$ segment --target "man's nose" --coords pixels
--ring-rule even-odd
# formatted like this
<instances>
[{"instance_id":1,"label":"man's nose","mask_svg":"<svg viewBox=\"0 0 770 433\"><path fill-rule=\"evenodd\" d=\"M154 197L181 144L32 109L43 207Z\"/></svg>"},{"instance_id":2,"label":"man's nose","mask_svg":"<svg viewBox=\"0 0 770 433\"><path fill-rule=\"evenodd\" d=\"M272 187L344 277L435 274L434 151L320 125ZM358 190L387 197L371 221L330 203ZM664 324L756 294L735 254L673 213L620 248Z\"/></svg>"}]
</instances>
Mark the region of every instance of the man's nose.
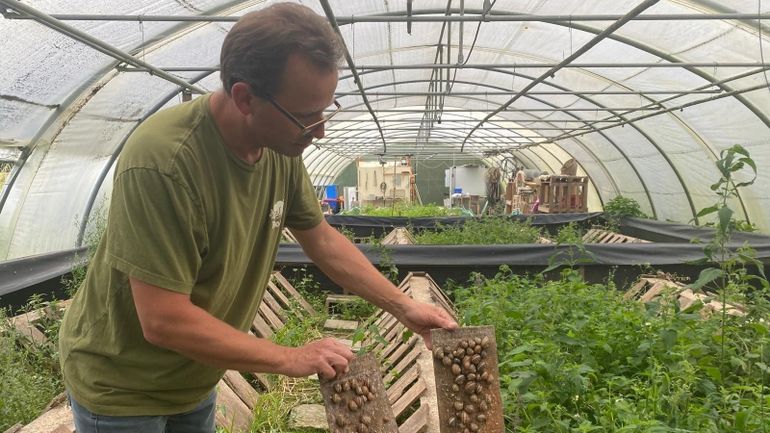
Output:
<instances>
[{"instance_id":1,"label":"man's nose","mask_svg":"<svg viewBox=\"0 0 770 433\"><path fill-rule=\"evenodd\" d=\"M325 124L320 124L322 125L319 125L311 131L309 135L310 135L316 139L322 139L325 135Z\"/></svg>"}]
</instances>

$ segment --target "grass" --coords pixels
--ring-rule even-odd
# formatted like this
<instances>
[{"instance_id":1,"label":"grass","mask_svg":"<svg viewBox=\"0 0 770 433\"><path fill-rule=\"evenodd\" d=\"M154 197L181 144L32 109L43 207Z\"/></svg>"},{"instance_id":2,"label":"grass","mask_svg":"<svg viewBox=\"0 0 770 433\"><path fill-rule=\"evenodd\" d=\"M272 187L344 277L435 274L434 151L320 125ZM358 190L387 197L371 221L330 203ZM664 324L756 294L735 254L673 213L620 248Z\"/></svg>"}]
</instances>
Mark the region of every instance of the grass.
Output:
<instances>
[{"instance_id":1,"label":"grass","mask_svg":"<svg viewBox=\"0 0 770 433\"><path fill-rule=\"evenodd\" d=\"M0 431L4 431L17 423L27 424L38 416L43 408L58 394L63 390L60 376L49 345L41 346L33 345L25 340L18 332L11 328L6 311L0 308L0 396Z\"/></svg>"}]
</instances>

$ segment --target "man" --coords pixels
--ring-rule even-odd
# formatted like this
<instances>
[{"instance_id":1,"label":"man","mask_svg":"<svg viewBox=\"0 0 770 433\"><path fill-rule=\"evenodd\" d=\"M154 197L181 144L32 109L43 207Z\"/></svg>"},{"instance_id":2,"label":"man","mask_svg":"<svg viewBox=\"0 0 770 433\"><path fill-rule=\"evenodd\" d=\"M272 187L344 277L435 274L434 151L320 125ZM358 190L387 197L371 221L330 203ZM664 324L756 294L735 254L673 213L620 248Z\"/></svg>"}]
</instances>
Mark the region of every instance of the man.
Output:
<instances>
[{"instance_id":1,"label":"man","mask_svg":"<svg viewBox=\"0 0 770 433\"><path fill-rule=\"evenodd\" d=\"M429 342L429 328L458 326L442 309L413 301L388 282L349 241L324 221L300 155L313 139L324 137L324 110L333 104L341 49L339 40L324 18L297 4L279 4L243 16L224 39L221 55L222 90L155 114L137 128L128 141L117 164L107 227L85 279L63 321L60 342L61 362L78 432L214 432L214 387L226 369L302 377L317 373L327 378L345 370L354 353L337 340L327 338L295 348L281 346L247 334L273 266L283 225L290 228L309 257L337 283L388 311Z\"/></svg>"}]
</instances>

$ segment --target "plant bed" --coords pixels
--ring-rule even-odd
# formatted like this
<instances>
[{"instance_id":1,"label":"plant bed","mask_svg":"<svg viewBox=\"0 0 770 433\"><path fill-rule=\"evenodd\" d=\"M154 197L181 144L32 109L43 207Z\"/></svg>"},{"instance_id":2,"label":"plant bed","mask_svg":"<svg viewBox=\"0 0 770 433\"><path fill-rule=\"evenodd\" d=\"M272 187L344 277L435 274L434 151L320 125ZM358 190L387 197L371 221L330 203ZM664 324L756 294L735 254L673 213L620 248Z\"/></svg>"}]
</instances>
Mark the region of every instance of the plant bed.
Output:
<instances>
[{"instance_id":1,"label":"plant bed","mask_svg":"<svg viewBox=\"0 0 770 433\"><path fill-rule=\"evenodd\" d=\"M509 431L546 432L689 431L693 432L762 431L770 426L770 372L766 363L770 358L770 330L766 321L768 310L766 300L748 305L749 313L744 316L729 316L725 321L719 313L702 317L697 307L680 311L678 302L655 301L645 304L624 298L614 287L588 284L572 271L565 271L562 279L550 282L516 276L505 269L497 277L454 291L462 322L468 325L490 324L496 328L506 423Z\"/></svg>"}]
</instances>

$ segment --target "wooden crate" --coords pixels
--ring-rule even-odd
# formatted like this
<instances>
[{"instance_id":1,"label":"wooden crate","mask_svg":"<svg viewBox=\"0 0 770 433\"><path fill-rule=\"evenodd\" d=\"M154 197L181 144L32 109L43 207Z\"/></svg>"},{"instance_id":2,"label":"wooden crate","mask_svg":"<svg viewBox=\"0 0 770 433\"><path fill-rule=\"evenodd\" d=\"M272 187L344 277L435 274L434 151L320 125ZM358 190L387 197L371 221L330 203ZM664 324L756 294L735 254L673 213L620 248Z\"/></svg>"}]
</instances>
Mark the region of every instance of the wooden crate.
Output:
<instances>
[{"instance_id":1,"label":"wooden crate","mask_svg":"<svg viewBox=\"0 0 770 433\"><path fill-rule=\"evenodd\" d=\"M394 417L398 418L407 413L411 414L399 426L400 433L439 433L438 415L432 359L432 354L423 343L421 337L414 335L405 340L407 329L387 312L380 311L373 320L384 342L370 336L364 343L371 346L380 361L384 381L389 401L393 408ZM402 291L419 301L431 303L444 309L454 316L454 308L451 302L435 282L426 273L414 272L408 274L399 286Z\"/></svg>"},{"instance_id":2,"label":"wooden crate","mask_svg":"<svg viewBox=\"0 0 770 433\"><path fill-rule=\"evenodd\" d=\"M703 316L726 310L727 314L737 316L741 316L745 314L745 308L737 304L724 304L718 300L718 295L708 292L696 293L679 282L664 278L650 277L641 277L639 281L626 291L624 295L624 299L634 299L644 302L649 302L660 299L660 297L668 293L676 299L680 309L684 310L691 307L697 302L701 302L705 306L699 311Z\"/></svg>"},{"instance_id":3,"label":"wooden crate","mask_svg":"<svg viewBox=\"0 0 770 433\"><path fill-rule=\"evenodd\" d=\"M550 175L541 177L538 193L539 204L538 211L542 213L579 213L587 211L587 192L588 178L583 176Z\"/></svg>"}]
</instances>

